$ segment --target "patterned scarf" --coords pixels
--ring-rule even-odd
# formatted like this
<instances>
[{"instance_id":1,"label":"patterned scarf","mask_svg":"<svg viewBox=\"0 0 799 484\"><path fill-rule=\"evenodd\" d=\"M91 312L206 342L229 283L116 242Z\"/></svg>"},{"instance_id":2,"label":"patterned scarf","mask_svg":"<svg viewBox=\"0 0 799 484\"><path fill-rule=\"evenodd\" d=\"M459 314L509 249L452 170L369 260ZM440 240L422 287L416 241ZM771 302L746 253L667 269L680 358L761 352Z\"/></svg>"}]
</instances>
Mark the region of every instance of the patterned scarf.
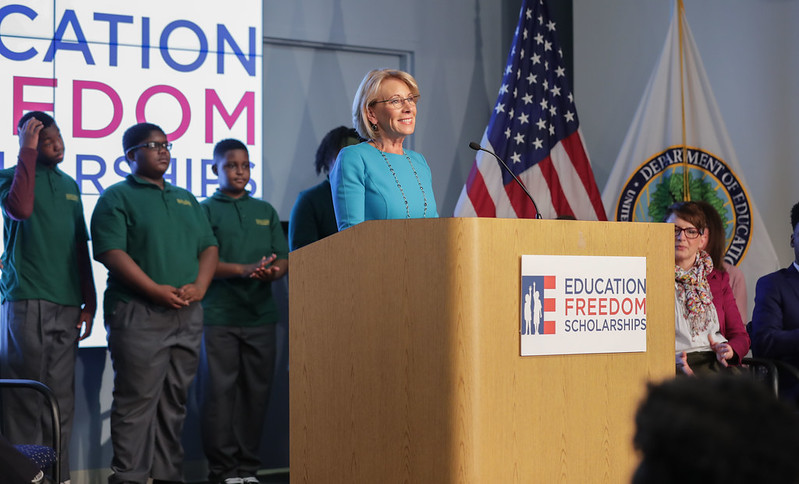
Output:
<instances>
[{"instance_id":1,"label":"patterned scarf","mask_svg":"<svg viewBox=\"0 0 799 484\"><path fill-rule=\"evenodd\" d=\"M676 296L683 307L683 316L690 322L692 338L706 331L712 319L707 314L713 299L707 277L713 269L712 258L702 250L698 255L695 264L687 271L675 265Z\"/></svg>"}]
</instances>

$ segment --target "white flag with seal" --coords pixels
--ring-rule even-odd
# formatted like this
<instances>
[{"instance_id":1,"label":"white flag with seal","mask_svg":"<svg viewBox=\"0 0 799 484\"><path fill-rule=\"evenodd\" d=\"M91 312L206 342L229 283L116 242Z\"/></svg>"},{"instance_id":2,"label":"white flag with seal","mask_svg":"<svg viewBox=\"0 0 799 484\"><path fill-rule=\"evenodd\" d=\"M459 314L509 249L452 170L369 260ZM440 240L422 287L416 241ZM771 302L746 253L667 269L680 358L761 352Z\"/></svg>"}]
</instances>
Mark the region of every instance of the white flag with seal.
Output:
<instances>
[{"instance_id":1,"label":"white flag with seal","mask_svg":"<svg viewBox=\"0 0 799 484\"><path fill-rule=\"evenodd\" d=\"M685 16L682 0L673 3L671 23L663 50L621 148L603 193L603 202L608 212L608 220L648 222L662 222L666 208L674 202L685 200L704 200L712 204L719 212L725 227L727 247L725 261L741 268L745 275L748 289L752 295L758 277L779 268L779 260L760 216L746 188L746 183L713 94ZM747 314L742 316L745 322L750 318Z\"/></svg>"}]
</instances>

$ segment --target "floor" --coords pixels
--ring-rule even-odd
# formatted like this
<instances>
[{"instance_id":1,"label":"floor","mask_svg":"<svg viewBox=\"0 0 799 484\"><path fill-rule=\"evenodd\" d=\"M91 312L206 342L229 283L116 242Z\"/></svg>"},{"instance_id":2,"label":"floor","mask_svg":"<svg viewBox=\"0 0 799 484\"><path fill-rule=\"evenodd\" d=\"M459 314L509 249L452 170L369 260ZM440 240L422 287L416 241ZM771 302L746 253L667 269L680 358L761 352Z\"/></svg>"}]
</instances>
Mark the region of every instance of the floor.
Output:
<instances>
[{"instance_id":1,"label":"floor","mask_svg":"<svg viewBox=\"0 0 799 484\"><path fill-rule=\"evenodd\" d=\"M282 472L280 473L274 473L266 475L259 475L258 477L261 483L262 484L289 484L289 472Z\"/></svg>"},{"instance_id":2,"label":"floor","mask_svg":"<svg viewBox=\"0 0 799 484\"><path fill-rule=\"evenodd\" d=\"M261 483L262 484L288 484L290 481L288 472L272 472L268 473L260 474L257 476ZM207 483L194 483L197 484L209 484Z\"/></svg>"}]
</instances>

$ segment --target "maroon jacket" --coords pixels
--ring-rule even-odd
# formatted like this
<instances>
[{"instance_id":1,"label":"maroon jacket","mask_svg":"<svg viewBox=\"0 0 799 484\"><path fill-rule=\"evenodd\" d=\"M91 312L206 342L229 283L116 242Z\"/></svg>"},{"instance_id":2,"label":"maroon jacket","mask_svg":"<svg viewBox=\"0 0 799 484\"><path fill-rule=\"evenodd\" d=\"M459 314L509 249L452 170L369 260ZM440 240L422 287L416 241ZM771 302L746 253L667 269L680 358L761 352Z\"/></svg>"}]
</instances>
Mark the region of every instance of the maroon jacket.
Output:
<instances>
[{"instance_id":1,"label":"maroon jacket","mask_svg":"<svg viewBox=\"0 0 799 484\"><path fill-rule=\"evenodd\" d=\"M721 334L727 339L735 354L731 362L738 365L748 352L750 347L750 339L743 323L729 281L729 274L714 269L707 277L713 298L713 302L718 315Z\"/></svg>"}]
</instances>

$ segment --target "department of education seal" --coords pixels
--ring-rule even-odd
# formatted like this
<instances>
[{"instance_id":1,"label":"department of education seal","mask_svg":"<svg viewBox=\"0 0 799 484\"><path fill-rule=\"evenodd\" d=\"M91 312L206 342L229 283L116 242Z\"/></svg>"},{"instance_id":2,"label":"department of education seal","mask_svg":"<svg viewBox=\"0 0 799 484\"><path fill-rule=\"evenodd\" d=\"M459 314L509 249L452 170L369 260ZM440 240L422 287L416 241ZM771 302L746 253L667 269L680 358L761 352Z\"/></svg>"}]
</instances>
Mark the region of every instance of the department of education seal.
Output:
<instances>
[{"instance_id":1,"label":"department of education seal","mask_svg":"<svg viewBox=\"0 0 799 484\"><path fill-rule=\"evenodd\" d=\"M752 224L749 198L744 188L736 176L725 162L707 151L690 147L686 149L688 161L689 191L691 200L702 200L712 204L720 214L725 232L726 250L725 261L736 266L743 260L750 244L752 233ZM616 221L663 222L666 209L673 203L684 200L683 166L683 149L679 146L668 148L641 164L633 173L622 190L616 205L615 214Z\"/></svg>"}]
</instances>

